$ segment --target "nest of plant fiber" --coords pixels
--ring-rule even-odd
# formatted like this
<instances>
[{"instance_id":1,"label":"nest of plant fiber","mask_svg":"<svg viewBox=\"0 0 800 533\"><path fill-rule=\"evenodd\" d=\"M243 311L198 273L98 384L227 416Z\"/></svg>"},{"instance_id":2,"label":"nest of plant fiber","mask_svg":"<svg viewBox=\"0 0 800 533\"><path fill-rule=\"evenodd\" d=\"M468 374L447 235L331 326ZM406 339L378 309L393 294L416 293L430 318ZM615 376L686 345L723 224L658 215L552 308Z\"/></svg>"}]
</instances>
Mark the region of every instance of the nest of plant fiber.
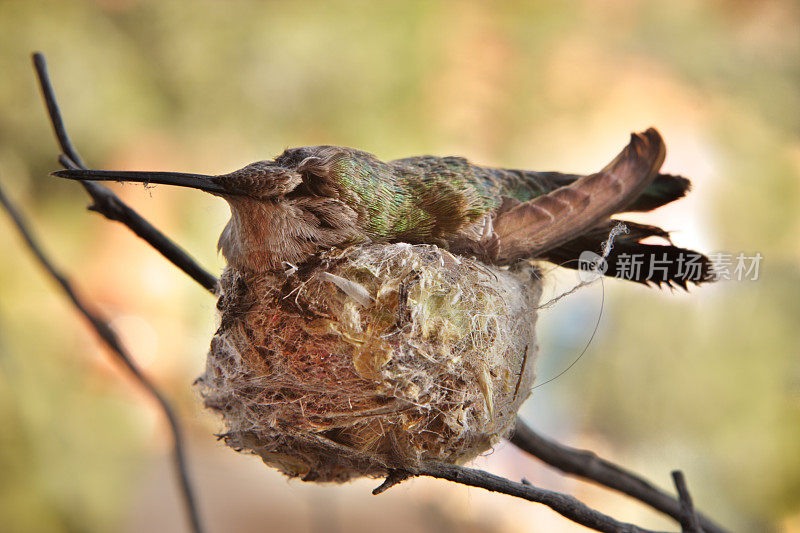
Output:
<instances>
[{"instance_id":1,"label":"nest of plant fiber","mask_svg":"<svg viewBox=\"0 0 800 533\"><path fill-rule=\"evenodd\" d=\"M535 334L536 311L542 288L536 269L526 264L514 269L496 269L428 245L391 244L358 246L327 252L299 270L278 274L248 273L228 268L221 280L221 325L212 340L205 374L197 381L206 406L221 413L226 427L221 437L235 450L252 452L287 475L310 481L344 481L356 476L385 476L389 469L412 470L426 459L462 463L485 451L512 429L516 412L530 392L534 379L534 364L538 350Z\"/></svg>"}]
</instances>

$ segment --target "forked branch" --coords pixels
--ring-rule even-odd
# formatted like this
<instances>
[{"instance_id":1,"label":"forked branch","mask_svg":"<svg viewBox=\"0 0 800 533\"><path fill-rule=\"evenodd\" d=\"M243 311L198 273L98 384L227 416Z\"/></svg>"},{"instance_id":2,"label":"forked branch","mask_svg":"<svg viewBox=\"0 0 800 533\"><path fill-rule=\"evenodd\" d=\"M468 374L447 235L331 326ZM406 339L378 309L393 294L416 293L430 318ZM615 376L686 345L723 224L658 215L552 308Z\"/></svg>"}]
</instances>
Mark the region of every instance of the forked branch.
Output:
<instances>
[{"instance_id":1,"label":"forked branch","mask_svg":"<svg viewBox=\"0 0 800 533\"><path fill-rule=\"evenodd\" d=\"M568 447L539 435L518 417L514 432L509 439L515 446L551 466L565 473L579 477L625 494L673 518L681 524L684 519L684 510L681 502L638 475L597 456L594 452ZM701 529L707 533L726 533L726 530L698 511L695 515Z\"/></svg>"},{"instance_id":2,"label":"forked branch","mask_svg":"<svg viewBox=\"0 0 800 533\"><path fill-rule=\"evenodd\" d=\"M607 515L589 507L572 496L539 488L525 482L518 483L484 471L445 463L433 462L423 463L417 474L439 478L470 486L482 488L494 492L502 493L545 505L565 517L590 529L610 533L622 532L629 533L653 533L652 530L642 528L632 524L621 522Z\"/></svg>"}]
</instances>

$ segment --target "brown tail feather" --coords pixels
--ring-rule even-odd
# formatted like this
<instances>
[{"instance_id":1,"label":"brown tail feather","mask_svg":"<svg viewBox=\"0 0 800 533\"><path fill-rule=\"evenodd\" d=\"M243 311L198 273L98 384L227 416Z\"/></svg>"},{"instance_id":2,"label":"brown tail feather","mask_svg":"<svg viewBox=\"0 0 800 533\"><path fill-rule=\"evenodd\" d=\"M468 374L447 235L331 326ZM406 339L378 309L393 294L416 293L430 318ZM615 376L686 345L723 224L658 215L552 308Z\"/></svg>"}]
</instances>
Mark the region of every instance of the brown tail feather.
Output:
<instances>
[{"instance_id":1,"label":"brown tail feather","mask_svg":"<svg viewBox=\"0 0 800 533\"><path fill-rule=\"evenodd\" d=\"M656 176L665 156L665 147L660 135L655 129L651 128L640 134L632 134L630 142L616 158L600 172L583 177L568 186L561 187L548 194L517 205L498 215L493 227L498 237L498 246L496 260L497 264L507 264L519 259L541 256L547 251L579 236L626 207L643 192Z\"/></svg>"}]
</instances>

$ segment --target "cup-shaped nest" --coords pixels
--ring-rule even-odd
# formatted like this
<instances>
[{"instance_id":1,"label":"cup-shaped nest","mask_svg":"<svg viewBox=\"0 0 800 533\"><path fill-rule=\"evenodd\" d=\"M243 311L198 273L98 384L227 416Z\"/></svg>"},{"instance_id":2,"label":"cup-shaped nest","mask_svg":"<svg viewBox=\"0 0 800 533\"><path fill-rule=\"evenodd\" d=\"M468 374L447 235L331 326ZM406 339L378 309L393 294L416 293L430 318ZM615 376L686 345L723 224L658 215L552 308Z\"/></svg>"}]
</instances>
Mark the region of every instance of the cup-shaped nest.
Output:
<instances>
[{"instance_id":1,"label":"cup-shaped nest","mask_svg":"<svg viewBox=\"0 0 800 533\"><path fill-rule=\"evenodd\" d=\"M314 263L289 273L249 273L228 268L222 276L220 301L221 325L212 340L205 373L198 381L206 406L220 412L225 423L224 441L234 449L252 452L287 475L311 481L344 481L357 476L382 476L393 468L411 471L424 460L464 463L485 451L512 429L517 409L530 393L538 349L535 334L536 309L542 292L537 270L529 265L500 270L428 245L391 244L358 246L323 253Z\"/></svg>"}]
</instances>

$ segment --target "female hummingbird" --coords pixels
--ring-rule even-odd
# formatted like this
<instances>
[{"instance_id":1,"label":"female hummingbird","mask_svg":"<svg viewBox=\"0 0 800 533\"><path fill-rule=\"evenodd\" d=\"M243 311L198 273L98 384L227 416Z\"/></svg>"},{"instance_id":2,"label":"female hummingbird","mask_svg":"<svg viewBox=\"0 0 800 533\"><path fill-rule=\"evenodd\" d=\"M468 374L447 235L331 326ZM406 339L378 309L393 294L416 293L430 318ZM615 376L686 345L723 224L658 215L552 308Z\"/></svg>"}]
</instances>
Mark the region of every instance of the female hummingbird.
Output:
<instances>
[{"instance_id":1,"label":"female hummingbird","mask_svg":"<svg viewBox=\"0 0 800 533\"><path fill-rule=\"evenodd\" d=\"M346 147L318 146L287 149L272 161L258 161L232 173L214 176L180 173L89 170L60 170L53 175L78 180L111 180L183 186L202 190L227 200L232 214L220 237L218 246L231 267L257 272L281 270L289 264L300 264L324 249L373 242L406 242L414 244L436 244L458 254L472 255L493 265L508 265L519 260L542 259L578 269L577 259L584 250L597 251L616 222L609 217L620 212L648 211L682 197L691 187L687 178L659 173L666 151L660 134L652 128L632 135L629 144L603 170L586 176L484 167L458 157L421 156L385 162L364 151ZM686 286L686 282L700 283L710 278L711 264L704 255L673 246L664 229L626 221L629 232L616 238L605 275L621 274L623 257L639 256L644 267L623 277L636 282ZM700 268L689 271L681 267L683 256L692 256ZM667 245L642 244L643 239L655 236L667 239ZM657 260L662 262L658 269L646 267Z\"/></svg>"}]
</instances>

